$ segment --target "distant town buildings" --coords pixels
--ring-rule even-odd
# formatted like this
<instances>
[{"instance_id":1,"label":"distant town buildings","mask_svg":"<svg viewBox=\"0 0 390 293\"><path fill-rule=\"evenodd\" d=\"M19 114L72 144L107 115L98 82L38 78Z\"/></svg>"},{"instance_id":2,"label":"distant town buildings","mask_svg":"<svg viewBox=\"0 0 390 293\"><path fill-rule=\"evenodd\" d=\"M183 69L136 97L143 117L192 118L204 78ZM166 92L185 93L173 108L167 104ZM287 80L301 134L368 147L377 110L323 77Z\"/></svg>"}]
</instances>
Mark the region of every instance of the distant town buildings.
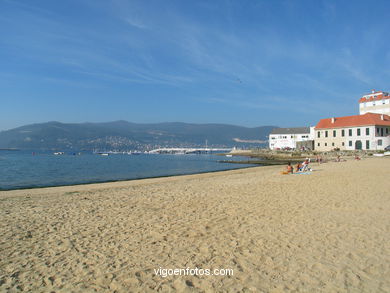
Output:
<instances>
[{"instance_id":1,"label":"distant town buildings","mask_svg":"<svg viewBox=\"0 0 390 293\"><path fill-rule=\"evenodd\" d=\"M295 149L300 142L313 141L314 137L314 127L299 127L295 128L276 128L272 130L269 136L269 148L273 150L276 149ZM312 145L309 144L305 147L312 149Z\"/></svg>"}]
</instances>

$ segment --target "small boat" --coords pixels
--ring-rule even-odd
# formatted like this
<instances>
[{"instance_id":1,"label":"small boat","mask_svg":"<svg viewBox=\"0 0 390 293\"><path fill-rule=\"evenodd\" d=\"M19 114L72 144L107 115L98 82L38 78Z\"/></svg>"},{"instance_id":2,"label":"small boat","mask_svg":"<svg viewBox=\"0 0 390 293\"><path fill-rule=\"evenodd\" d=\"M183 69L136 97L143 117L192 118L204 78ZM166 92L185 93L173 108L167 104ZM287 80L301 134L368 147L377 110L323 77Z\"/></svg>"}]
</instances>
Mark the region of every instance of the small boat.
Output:
<instances>
[{"instance_id":1,"label":"small boat","mask_svg":"<svg viewBox=\"0 0 390 293\"><path fill-rule=\"evenodd\" d=\"M109 153L99 153L99 155L104 156L109 156Z\"/></svg>"},{"instance_id":2,"label":"small boat","mask_svg":"<svg viewBox=\"0 0 390 293\"><path fill-rule=\"evenodd\" d=\"M232 155L228 154L224 156L228 157L232 157Z\"/></svg>"},{"instance_id":3,"label":"small boat","mask_svg":"<svg viewBox=\"0 0 390 293\"><path fill-rule=\"evenodd\" d=\"M52 154L57 155L62 155L65 153L63 152L55 152Z\"/></svg>"}]
</instances>

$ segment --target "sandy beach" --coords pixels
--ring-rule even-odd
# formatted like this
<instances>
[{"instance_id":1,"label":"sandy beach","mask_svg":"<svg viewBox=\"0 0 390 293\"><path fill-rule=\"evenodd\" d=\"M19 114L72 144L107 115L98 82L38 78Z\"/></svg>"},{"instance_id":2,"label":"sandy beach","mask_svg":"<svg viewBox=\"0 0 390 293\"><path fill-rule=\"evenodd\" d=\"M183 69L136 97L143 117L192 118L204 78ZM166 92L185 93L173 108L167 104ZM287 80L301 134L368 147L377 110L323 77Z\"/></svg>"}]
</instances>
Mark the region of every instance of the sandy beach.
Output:
<instances>
[{"instance_id":1,"label":"sandy beach","mask_svg":"<svg viewBox=\"0 0 390 293\"><path fill-rule=\"evenodd\" d=\"M390 292L390 158L370 158L359 161L331 162L322 165L312 164L315 171L308 175L280 175L281 166L260 167L204 174L111 183L0 192L0 291L5 292L196 292ZM233 276L160 276L154 272L158 269L232 269Z\"/></svg>"}]
</instances>

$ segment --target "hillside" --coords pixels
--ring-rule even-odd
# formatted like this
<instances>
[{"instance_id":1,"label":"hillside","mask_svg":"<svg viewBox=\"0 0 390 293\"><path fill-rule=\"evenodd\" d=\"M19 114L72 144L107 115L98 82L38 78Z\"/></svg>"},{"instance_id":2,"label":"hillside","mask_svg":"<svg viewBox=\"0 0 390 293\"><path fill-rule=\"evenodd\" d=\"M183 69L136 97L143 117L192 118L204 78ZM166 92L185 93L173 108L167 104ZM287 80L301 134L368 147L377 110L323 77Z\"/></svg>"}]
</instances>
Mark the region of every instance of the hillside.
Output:
<instances>
[{"instance_id":1,"label":"hillside","mask_svg":"<svg viewBox=\"0 0 390 293\"><path fill-rule=\"evenodd\" d=\"M186 147L197 146L204 146L207 140L209 146L219 147L246 146L254 147L263 145L274 126L265 126L252 128L223 124L194 124L175 122L170 123L142 124L132 123L125 121L117 121L102 123L71 123L51 122L28 125L0 132L0 148L39 149L72 149L77 150L110 149L126 150L131 149L149 149L157 147L178 146Z\"/></svg>"}]
</instances>

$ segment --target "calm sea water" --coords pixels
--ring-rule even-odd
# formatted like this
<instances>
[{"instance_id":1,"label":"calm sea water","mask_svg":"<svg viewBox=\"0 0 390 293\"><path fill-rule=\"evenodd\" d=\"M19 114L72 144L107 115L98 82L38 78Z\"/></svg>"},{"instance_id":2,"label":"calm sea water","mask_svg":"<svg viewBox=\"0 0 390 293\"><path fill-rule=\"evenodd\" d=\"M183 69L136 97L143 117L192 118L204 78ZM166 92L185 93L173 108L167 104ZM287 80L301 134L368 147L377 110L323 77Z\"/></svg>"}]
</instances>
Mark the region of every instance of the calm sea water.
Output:
<instances>
[{"instance_id":1,"label":"calm sea water","mask_svg":"<svg viewBox=\"0 0 390 293\"><path fill-rule=\"evenodd\" d=\"M0 151L0 190L37 187L68 185L97 182L102 182L155 177L197 173L222 170L235 169L251 166L247 164L233 164L219 163L218 160L225 160L230 158L213 155L127 155L118 154L107 156L102 156L94 154L68 155L54 155L51 153L42 153L36 152L34 156L32 152L12 151ZM246 158L239 158L235 157L234 160L244 159L249 160Z\"/></svg>"}]
</instances>

